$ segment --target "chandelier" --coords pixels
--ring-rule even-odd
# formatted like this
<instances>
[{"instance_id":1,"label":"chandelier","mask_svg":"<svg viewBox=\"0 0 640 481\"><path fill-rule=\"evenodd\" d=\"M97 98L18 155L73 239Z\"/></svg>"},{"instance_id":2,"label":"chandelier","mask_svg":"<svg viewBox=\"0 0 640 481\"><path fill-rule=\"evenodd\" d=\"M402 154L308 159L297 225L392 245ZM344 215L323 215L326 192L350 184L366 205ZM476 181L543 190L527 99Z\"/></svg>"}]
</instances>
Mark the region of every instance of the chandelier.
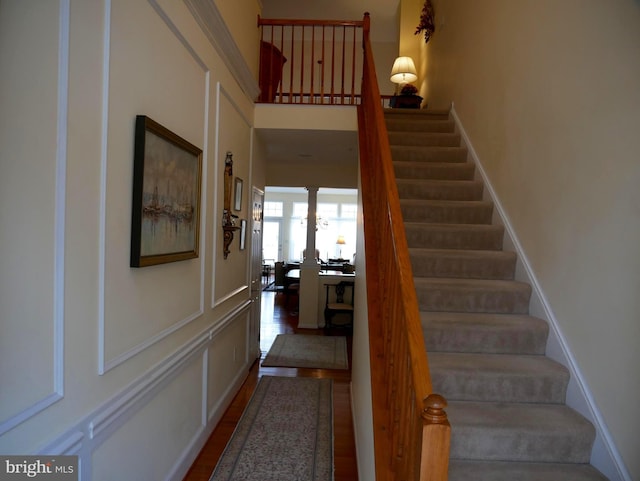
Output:
<instances>
[{"instance_id":1,"label":"chandelier","mask_svg":"<svg viewBox=\"0 0 640 481\"><path fill-rule=\"evenodd\" d=\"M316 214L316 231L320 229L327 229L329 224L328 220L321 217L320 215ZM307 222L308 218L306 215L305 217L301 219L301 225L305 226Z\"/></svg>"}]
</instances>

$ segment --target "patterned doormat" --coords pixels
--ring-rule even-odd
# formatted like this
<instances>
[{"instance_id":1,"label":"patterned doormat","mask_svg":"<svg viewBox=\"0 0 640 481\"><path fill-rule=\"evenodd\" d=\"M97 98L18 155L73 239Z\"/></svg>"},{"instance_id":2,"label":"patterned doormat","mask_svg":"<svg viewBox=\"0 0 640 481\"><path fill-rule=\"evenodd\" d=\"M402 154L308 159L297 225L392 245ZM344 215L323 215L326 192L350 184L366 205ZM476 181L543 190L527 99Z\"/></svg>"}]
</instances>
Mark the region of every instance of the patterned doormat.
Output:
<instances>
[{"instance_id":1,"label":"patterned doormat","mask_svg":"<svg viewBox=\"0 0 640 481\"><path fill-rule=\"evenodd\" d=\"M333 444L332 379L263 376L260 381L209 481L333 481Z\"/></svg>"},{"instance_id":2,"label":"patterned doormat","mask_svg":"<svg viewBox=\"0 0 640 481\"><path fill-rule=\"evenodd\" d=\"M273 344L262 363L262 367L288 367L334 369L348 369L348 362L346 336L332 336L289 334L279 334Z\"/></svg>"}]
</instances>

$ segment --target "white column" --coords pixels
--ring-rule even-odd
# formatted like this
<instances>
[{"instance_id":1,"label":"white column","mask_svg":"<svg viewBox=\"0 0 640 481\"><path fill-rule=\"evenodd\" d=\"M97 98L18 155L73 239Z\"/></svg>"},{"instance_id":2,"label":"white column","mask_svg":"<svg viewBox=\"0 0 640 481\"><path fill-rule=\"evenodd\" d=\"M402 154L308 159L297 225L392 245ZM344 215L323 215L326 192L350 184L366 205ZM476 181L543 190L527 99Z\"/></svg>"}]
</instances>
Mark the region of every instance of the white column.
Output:
<instances>
[{"instance_id":1,"label":"white column","mask_svg":"<svg viewBox=\"0 0 640 481\"><path fill-rule=\"evenodd\" d=\"M308 195L307 231L306 252L306 256L300 267L299 316L298 328L317 328L319 320L317 316L318 302L318 287L320 266L315 258L316 240L316 225L317 199L318 187L307 187Z\"/></svg>"},{"instance_id":2,"label":"white column","mask_svg":"<svg viewBox=\"0 0 640 481\"><path fill-rule=\"evenodd\" d=\"M308 194L308 211L307 218L306 257L303 262L304 264L316 266L318 261L315 259L316 241L316 232L317 228L316 224L317 210L317 199L318 187L306 187Z\"/></svg>"}]
</instances>

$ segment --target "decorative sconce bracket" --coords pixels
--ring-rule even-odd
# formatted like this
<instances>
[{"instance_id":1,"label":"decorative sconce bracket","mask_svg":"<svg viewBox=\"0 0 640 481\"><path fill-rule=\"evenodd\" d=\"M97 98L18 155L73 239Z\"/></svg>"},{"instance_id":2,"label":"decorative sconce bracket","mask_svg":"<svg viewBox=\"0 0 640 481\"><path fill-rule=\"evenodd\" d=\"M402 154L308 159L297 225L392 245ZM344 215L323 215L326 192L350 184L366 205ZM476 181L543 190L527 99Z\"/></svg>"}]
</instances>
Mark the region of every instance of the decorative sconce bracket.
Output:
<instances>
[{"instance_id":1,"label":"decorative sconce bracket","mask_svg":"<svg viewBox=\"0 0 640 481\"><path fill-rule=\"evenodd\" d=\"M224 259L227 259L228 254L230 253L229 247L233 240L234 236L234 231L238 230L242 227L235 225L235 220L238 216L231 214L231 187L233 176L233 172L232 167L233 163L231 151L226 153L224 176L224 207L222 219L223 234L223 249Z\"/></svg>"},{"instance_id":2,"label":"decorative sconce bracket","mask_svg":"<svg viewBox=\"0 0 640 481\"><path fill-rule=\"evenodd\" d=\"M229 247L233 240L234 236L234 231L240 229L240 226L223 226L224 233L223 242L224 251L223 249L224 258L225 260L230 252Z\"/></svg>"}]
</instances>

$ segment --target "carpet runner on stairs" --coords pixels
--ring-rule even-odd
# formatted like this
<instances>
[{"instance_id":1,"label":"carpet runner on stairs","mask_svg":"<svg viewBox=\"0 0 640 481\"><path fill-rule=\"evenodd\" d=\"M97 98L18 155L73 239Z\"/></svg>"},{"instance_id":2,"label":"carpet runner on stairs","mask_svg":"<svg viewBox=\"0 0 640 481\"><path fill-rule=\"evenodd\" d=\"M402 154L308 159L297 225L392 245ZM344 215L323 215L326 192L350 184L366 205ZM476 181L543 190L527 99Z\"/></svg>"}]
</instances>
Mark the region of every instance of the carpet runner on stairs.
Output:
<instances>
[{"instance_id":1,"label":"carpet runner on stairs","mask_svg":"<svg viewBox=\"0 0 640 481\"><path fill-rule=\"evenodd\" d=\"M385 114L400 199L434 388L447 399L452 432L449 480L506 481L602 481L607 479L588 463L596 433L590 422L564 404L570 375L567 369L544 355L548 332L547 322L528 315L531 285L514 279L516 254L502 249L503 227L492 224L493 203L483 199L483 183L475 177L475 169L447 111L387 109Z\"/></svg>"}]
</instances>

